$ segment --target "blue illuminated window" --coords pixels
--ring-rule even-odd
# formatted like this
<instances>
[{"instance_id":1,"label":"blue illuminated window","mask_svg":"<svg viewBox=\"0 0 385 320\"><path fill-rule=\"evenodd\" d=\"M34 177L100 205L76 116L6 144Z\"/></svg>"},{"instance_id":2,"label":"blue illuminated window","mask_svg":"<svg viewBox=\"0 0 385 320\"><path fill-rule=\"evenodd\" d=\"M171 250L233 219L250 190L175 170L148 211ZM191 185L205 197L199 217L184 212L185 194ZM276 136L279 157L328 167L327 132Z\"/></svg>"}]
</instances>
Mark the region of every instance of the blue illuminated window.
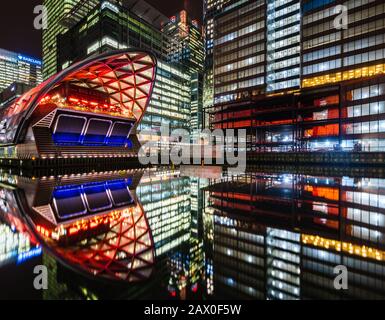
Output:
<instances>
[{"instance_id":1,"label":"blue illuminated window","mask_svg":"<svg viewBox=\"0 0 385 320\"><path fill-rule=\"evenodd\" d=\"M110 209L113 207L119 207L129 205L134 203L134 200L129 190L129 186L131 186L133 181L131 178L123 179L104 182L89 183L81 185L57 186L53 193L53 203L56 214L61 219L65 219L88 214L89 212L93 213Z\"/></svg>"},{"instance_id":2,"label":"blue illuminated window","mask_svg":"<svg viewBox=\"0 0 385 320\"><path fill-rule=\"evenodd\" d=\"M87 210L81 196L82 191L80 187L61 187L56 189L53 193L53 199L54 205L57 215L61 218L66 218L83 215L87 213Z\"/></svg>"},{"instance_id":3,"label":"blue illuminated window","mask_svg":"<svg viewBox=\"0 0 385 320\"><path fill-rule=\"evenodd\" d=\"M112 208L112 204L107 194L106 185L103 183L100 184L86 185L83 188L84 193L87 204L88 209L92 212L95 212L104 210Z\"/></svg>"},{"instance_id":4,"label":"blue illuminated window","mask_svg":"<svg viewBox=\"0 0 385 320\"><path fill-rule=\"evenodd\" d=\"M121 206L131 204L134 202L128 188L128 185L131 185L132 181L131 179L127 181L124 180L118 181L107 182L107 186L110 191L111 196L113 202L115 206Z\"/></svg>"},{"instance_id":5,"label":"blue illuminated window","mask_svg":"<svg viewBox=\"0 0 385 320\"><path fill-rule=\"evenodd\" d=\"M132 129L134 123L130 123L116 122L114 125L109 138L108 139L107 144L111 146L123 146L127 144L129 148L132 148L132 144L128 137Z\"/></svg>"},{"instance_id":6,"label":"blue illuminated window","mask_svg":"<svg viewBox=\"0 0 385 320\"><path fill-rule=\"evenodd\" d=\"M82 117L73 116L65 115L59 115L56 124L53 135L53 139L56 144L62 144L67 145L80 144L81 139L83 130L86 123L86 118Z\"/></svg>"},{"instance_id":7,"label":"blue illuminated window","mask_svg":"<svg viewBox=\"0 0 385 320\"><path fill-rule=\"evenodd\" d=\"M112 122L110 121L95 119L91 119L88 124L87 129L83 138L83 144L86 145L104 145L106 142L107 136L109 131L112 124Z\"/></svg>"},{"instance_id":8,"label":"blue illuminated window","mask_svg":"<svg viewBox=\"0 0 385 320\"><path fill-rule=\"evenodd\" d=\"M335 2L335 0L313 0L304 4L303 7L302 12L305 13L312 10L322 7Z\"/></svg>"}]
</instances>

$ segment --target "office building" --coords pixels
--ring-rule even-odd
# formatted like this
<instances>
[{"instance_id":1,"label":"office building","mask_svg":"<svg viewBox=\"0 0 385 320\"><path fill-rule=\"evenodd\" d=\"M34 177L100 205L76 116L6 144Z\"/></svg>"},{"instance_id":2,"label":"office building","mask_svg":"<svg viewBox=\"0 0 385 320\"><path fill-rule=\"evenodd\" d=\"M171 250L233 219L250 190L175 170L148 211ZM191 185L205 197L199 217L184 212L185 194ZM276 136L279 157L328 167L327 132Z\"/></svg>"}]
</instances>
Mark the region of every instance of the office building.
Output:
<instances>
[{"instance_id":1,"label":"office building","mask_svg":"<svg viewBox=\"0 0 385 320\"><path fill-rule=\"evenodd\" d=\"M197 20L192 20L186 11L183 10L169 19L171 20L163 26L162 30L170 39L167 55L167 61L171 63L178 63L183 65L187 73L189 73L191 78L191 107L190 128L193 130L197 130L203 128L203 83L204 61L204 49L202 33Z\"/></svg>"},{"instance_id":2,"label":"office building","mask_svg":"<svg viewBox=\"0 0 385 320\"><path fill-rule=\"evenodd\" d=\"M341 3L347 7L347 28L336 28L335 21L337 14L334 9L335 3L330 1L322 3L314 1L309 1L303 4L302 37L302 88L313 88L322 87L325 93L311 104L315 109L313 115L306 113L302 118L311 118L313 122L322 121L324 126L308 126L303 134L307 142L307 147L312 150L331 149L336 145L343 150L370 151L370 152L385 151L385 117L384 84L385 80L384 49L385 39L383 35L385 28L383 17L385 10L385 4L381 1L351 1ZM303 105L308 107L309 103L308 97ZM340 85L340 90L335 89L334 85Z\"/></svg>"},{"instance_id":3,"label":"office building","mask_svg":"<svg viewBox=\"0 0 385 320\"><path fill-rule=\"evenodd\" d=\"M162 32L169 36L170 40L167 56L168 61L173 62L179 62L186 66L190 72L203 72L204 52L202 34L197 20L192 20L186 11L182 9L182 11L171 17L167 23L166 22L162 28Z\"/></svg>"},{"instance_id":4,"label":"office building","mask_svg":"<svg viewBox=\"0 0 385 320\"><path fill-rule=\"evenodd\" d=\"M214 42L215 70L214 77L215 107L210 109L211 127L216 128L247 128L247 147L249 152L297 152L320 151L385 152L385 82L383 58L384 49L384 28L382 16L385 12L384 2L379 0L357 1L282 1L276 0L263 1L252 0L237 2L229 2L214 20ZM247 60L243 57L249 47L246 43L249 37L258 37L257 14L266 16L266 32L261 29L261 37L266 34L266 39L261 38L261 43L249 46L255 46ZM234 22L234 29L226 31L226 21L230 29L231 21L247 21L247 15L254 16L248 30ZM334 10L337 3L347 7L347 27L339 22L341 13ZM226 49L234 60L226 60ZM254 75L250 80L242 79L249 73ZM238 51L230 51L233 45ZM242 17L235 20L232 16ZM261 27L265 20L261 18Z\"/></svg>"},{"instance_id":5,"label":"office building","mask_svg":"<svg viewBox=\"0 0 385 320\"><path fill-rule=\"evenodd\" d=\"M162 124L169 124L172 130L179 128L189 128L191 92L190 76L179 63L169 62L167 60L169 37L161 31L161 27L169 19L144 1L126 1L123 6L106 0L92 9L89 14L64 33L58 37L58 69L63 69L85 57L112 50L132 47L145 49L154 53L158 60L157 73L157 79L152 98L144 118L138 129L143 130L154 130L158 133ZM146 140L150 137L142 135L141 140Z\"/></svg>"},{"instance_id":6,"label":"office building","mask_svg":"<svg viewBox=\"0 0 385 320\"><path fill-rule=\"evenodd\" d=\"M266 23L265 18L266 8L264 0L257 1L248 1L245 5L239 6L232 6L233 1L230 1L225 7L222 13L216 17L215 22L214 57L214 104L226 103L238 100L247 99L265 92L266 88L265 80L266 74Z\"/></svg>"},{"instance_id":7,"label":"office building","mask_svg":"<svg viewBox=\"0 0 385 320\"><path fill-rule=\"evenodd\" d=\"M267 35L267 41L266 60L267 64L266 85L266 92L283 92L291 90L299 89L300 85L300 31L301 23L300 0L293 1L281 0L267 0L267 19L266 23Z\"/></svg>"},{"instance_id":8,"label":"office building","mask_svg":"<svg viewBox=\"0 0 385 320\"><path fill-rule=\"evenodd\" d=\"M42 82L42 64L41 60L34 58L30 57L26 55L8 51L9 50L0 49L0 92L8 87L12 84L16 82L21 83L26 85L35 86Z\"/></svg>"},{"instance_id":9,"label":"office building","mask_svg":"<svg viewBox=\"0 0 385 320\"><path fill-rule=\"evenodd\" d=\"M43 4L47 9L47 28L43 30L43 61L44 65L43 76L45 80L57 72L57 36L65 31L69 27L81 19L93 6L97 4L101 0L89 0L85 1L75 0L44 0Z\"/></svg>"},{"instance_id":10,"label":"office building","mask_svg":"<svg viewBox=\"0 0 385 320\"><path fill-rule=\"evenodd\" d=\"M230 0L204 0L204 15L203 19L204 23L204 41L205 55L204 90L203 107L206 108L212 107L214 103L214 88L213 73L214 59L213 55L214 41L214 20L215 16L219 14L222 10L224 4L225 4Z\"/></svg>"}]
</instances>

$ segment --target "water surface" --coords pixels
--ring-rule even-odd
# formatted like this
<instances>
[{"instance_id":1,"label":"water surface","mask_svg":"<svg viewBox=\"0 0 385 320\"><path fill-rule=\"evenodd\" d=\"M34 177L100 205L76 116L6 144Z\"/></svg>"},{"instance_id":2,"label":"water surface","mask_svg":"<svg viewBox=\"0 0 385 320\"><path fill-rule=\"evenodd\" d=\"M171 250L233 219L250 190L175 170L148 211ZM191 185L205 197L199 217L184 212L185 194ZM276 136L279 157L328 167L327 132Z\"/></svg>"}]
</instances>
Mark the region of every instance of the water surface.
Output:
<instances>
[{"instance_id":1,"label":"water surface","mask_svg":"<svg viewBox=\"0 0 385 320\"><path fill-rule=\"evenodd\" d=\"M161 168L148 170L118 170L68 175L34 175L1 171L0 202L0 298L47 299L321 299L385 299L385 180L380 178L363 178L356 174L277 173L274 169L249 172L235 176L222 176L206 178L187 176L179 171ZM48 271L48 290L34 290L34 268L39 265L46 266ZM336 290L334 268L341 265L348 269L348 290Z\"/></svg>"}]
</instances>

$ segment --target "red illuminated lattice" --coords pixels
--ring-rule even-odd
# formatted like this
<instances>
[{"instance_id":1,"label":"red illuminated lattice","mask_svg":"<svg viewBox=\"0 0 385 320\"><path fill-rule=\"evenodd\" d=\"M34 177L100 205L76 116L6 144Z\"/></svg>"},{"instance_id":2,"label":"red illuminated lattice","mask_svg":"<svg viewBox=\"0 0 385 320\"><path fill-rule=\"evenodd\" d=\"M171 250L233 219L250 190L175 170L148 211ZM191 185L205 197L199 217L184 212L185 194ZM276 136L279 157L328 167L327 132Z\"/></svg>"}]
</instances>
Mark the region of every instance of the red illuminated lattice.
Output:
<instances>
[{"instance_id":1,"label":"red illuminated lattice","mask_svg":"<svg viewBox=\"0 0 385 320\"><path fill-rule=\"evenodd\" d=\"M29 91L16 100L13 104L8 107L5 113L5 117L12 117L20 114L26 112L28 118L44 98L49 95L51 91L64 83L68 83L99 91L107 94L109 100L109 105L117 107L123 111L121 116L129 118L134 118L138 121L141 120L150 100L155 79L156 67L156 60L151 54L139 51L129 50L108 53L79 62L57 74L53 76L37 87Z\"/></svg>"},{"instance_id":2,"label":"red illuminated lattice","mask_svg":"<svg viewBox=\"0 0 385 320\"><path fill-rule=\"evenodd\" d=\"M131 282L147 279L151 275L154 262L154 247L150 229L142 207L138 205L136 207L123 210L120 218L111 221L105 232L100 232L67 246L55 244L53 248L60 258L64 261L78 267L84 271L95 276L113 280L117 280Z\"/></svg>"}]
</instances>

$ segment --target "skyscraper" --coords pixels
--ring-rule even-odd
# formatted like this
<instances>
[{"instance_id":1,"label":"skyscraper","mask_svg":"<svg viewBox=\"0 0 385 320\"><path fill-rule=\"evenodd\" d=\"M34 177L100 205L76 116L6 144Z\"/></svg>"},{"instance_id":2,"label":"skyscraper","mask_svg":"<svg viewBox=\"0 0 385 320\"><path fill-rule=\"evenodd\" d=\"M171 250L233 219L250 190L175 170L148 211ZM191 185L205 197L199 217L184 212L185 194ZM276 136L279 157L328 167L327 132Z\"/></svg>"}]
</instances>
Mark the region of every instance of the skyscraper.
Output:
<instances>
[{"instance_id":1,"label":"skyscraper","mask_svg":"<svg viewBox=\"0 0 385 320\"><path fill-rule=\"evenodd\" d=\"M293 1L281 0L267 0L267 21L266 25L267 31L267 48L266 52L267 66L266 88L267 92L285 91L299 89L300 85L300 28L301 24L300 5L300 0Z\"/></svg>"},{"instance_id":2,"label":"skyscraper","mask_svg":"<svg viewBox=\"0 0 385 320\"><path fill-rule=\"evenodd\" d=\"M151 101L144 118L140 126L140 130L153 130L160 133L161 124L169 124L171 129L184 128L189 129L189 125L191 102L191 76L179 62L171 62L167 59L169 38L161 29L162 22L167 22L168 18L144 1L126 1L123 6L113 1L103 1L90 11L84 18L58 37L58 69L64 69L76 61L81 60L90 55L118 49L133 47L152 51L158 58L157 80L154 89ZM145 141L150 137L142 135L141 138Z\"/></svg>"},{"instance_id":3,"label":"skyscraper","mask_svg":"<svg viewBox=\"0 0 385 320\"><path fill-rule=\"evenodd\" d=\"M303 4L302 33L302 55L303 59L302 72L302 87L304 88L336 83L353 79L364 78L385 73L384 54L383 48L385 41L384 35L385 23L382 16L385 12L385 3L380 0L371 0L355 1L344 1L348 14L348 25L346 29L336 26L334 22L339 12L335 10L335 1L307 1Z\"/></svg>"},{"instance_id":4,"label":"skyscraper","mask_svg":"<svg viewBox=\"0 0 385 320\"><path fill-rule=\"evenodd\" d=\"M204 52L202 34L197 20L192 20L186 11L184 9L170 18L170 20L163 26L162 31L170 37L171 42L169 43L168 56L168 60L171 62L177 62L182 63L192 71L199 72L203 72Z\"/></svg>"},{"instance_id":5,"label":"skyscraper","mask_svg":"<svg viewBox=\"0 0 385 320\"><path fill-rule=\"evenodd\" d=\"M214 67L214 103L216 104L249 98L265 92L265 69L266 61L265 18L266 8L264 0L249 1L245 4L241 5L234 1L228 2L224 9L223 13L217 16L215 20Z\"/></svg>"},{"instance_id":6,"label":"skyscraper","mask_svg":"<svg viewBox=\"0 0 385 320\"><path fill-rule=\"evenodd\" d=\"M43 30L43 57L44 67L43 74L45 79L57 72L57 36L63 32L74 23L79 20L95 5L100 1L98 0L89 0L85 1L77 0L44 0L43 3L47 8L48 28ZM75 13L70 16L66 15L74 8L78 10L71 12Z\"/></svg>"},{"instance_id":7,"label":"skyscraper","mask_svg":"<svg viewBox=\"0 0 385 320\"><path fill-rule=\"evenodd\" d=\"M187 12L184 10L170 18L170 21L163 26L162 31L168 36L170 40L168 43L167 62L180 64L191 77L191 113L190 128L193 130L201 129L203 125L202 108L203 110L203 83L204 61L204 48L202 34L197 20L193 20L189 17Z\"/></svg>"},{"instance_id":8,"label":"skyscraper","mask_svg":"<svg viewBox=\"0 0 385 320\"><path fill-rule=\"evenodd\" d=\"M225 4L230 0L204 0L204 19L205 57L205 63L204 86L204 98L203 100L204 108L213 106L214 100L214 93L213 70L213 59L214 37L214 18L217 14L221 12L224 4Z\"/></svg>"},{"instance_id":9,"label":"skyscraper","mask_svg":"<svg viewBox=\"0 0 385 320\"><path fill-rule=\"evenodd\" d=\"M214 62L214 106L211 110L211 123L213 128L248 128L248 150L253 152L322 151L385 152L385 76L384 25L385 3L380 0L347 1L319 0L298 1L264 0L252 0L240 1L230 0L214 18L213 44ZM346 14L347 25L341 19Z\"/></svg>"},{"instance_id":10,"label":"skyscraper","mask_svg":"<svg viewBox=\"0 0 385 320\"><path fill-rule=\"evenodd\" d=\"M0 49L0 91L6 88L13 83L17 82L29 85L34 86L38 85L42 80L42 76L41 72L42 68L42 63L40 60L21 54Z\"/></svg>"}]
</instances>

